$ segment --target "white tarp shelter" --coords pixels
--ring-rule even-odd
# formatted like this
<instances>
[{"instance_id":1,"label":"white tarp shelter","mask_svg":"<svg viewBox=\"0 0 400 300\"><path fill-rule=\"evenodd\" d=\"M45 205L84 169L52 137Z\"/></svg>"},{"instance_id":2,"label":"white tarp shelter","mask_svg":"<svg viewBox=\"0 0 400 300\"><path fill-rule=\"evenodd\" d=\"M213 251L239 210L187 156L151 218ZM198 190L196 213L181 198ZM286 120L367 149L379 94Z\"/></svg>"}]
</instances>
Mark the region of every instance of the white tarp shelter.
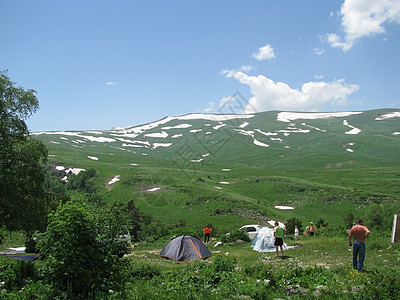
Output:
<instances>
[{"instance_id":1,"label":"white tarp shelter","mask_svg":"<svg viewBox=\"0 0 400 300\"><path fill-rule=\"evenodd\" d=\"M274 233L274 229L272 228L266 227L262 227L257 234L253 240L251 244L251 246L255 251L262 252L275 252L276 250L274 243L275 241ZM283 248L284 250L293 249L294 247L292 246L288 247L284 242Z\"/></svg>"}]
</instances>

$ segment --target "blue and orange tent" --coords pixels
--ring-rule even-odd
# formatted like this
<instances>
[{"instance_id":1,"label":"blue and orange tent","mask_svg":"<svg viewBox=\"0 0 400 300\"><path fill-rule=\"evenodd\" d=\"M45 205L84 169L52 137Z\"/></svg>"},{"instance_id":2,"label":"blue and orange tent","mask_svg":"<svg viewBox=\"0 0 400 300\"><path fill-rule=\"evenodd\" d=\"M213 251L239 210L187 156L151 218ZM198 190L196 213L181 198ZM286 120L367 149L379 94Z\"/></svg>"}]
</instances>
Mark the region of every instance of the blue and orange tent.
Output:
<instances>
[{"instance_id":1,"label":"blue and orange tent","mask_svg":"<svg viewBox=\"0 0 400 300\"><path fill-rule=\"evenodd\" d=\"M208 248L198 238L188 235L181 235L170 240L160 253L160 256L163 257L178 261L191 261L195 260L204 259L212 255Z\"/></svg>"}]
</instances>

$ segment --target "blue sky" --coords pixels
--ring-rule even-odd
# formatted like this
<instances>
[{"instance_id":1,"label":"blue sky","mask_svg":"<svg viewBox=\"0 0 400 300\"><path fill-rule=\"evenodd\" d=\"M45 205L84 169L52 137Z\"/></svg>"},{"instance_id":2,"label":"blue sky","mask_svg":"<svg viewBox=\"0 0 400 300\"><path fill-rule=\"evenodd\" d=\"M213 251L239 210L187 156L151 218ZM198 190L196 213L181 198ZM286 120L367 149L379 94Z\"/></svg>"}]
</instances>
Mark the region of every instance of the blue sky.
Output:
<instances>
[{"instance_id":1,"label":"blue sky","mask_svg":"<svg viewBox=\"0 0 400 300\"><path fill-rule=\"evenodd\" d=\"M20 86L36 90L41 109L26 121L31 131L108 129L152 122L164 117L192 113L220 113L227 107L238 114L272 110L329 112L334 111L356 111L380 108L400 108L399 82L400 56L400 0L312 0L197 1L73 0L66 1L42 0L0 0L0 70L8 70L8 76ZM234 105L240 93L242 106Z\"/></svg>"}]
</instances>

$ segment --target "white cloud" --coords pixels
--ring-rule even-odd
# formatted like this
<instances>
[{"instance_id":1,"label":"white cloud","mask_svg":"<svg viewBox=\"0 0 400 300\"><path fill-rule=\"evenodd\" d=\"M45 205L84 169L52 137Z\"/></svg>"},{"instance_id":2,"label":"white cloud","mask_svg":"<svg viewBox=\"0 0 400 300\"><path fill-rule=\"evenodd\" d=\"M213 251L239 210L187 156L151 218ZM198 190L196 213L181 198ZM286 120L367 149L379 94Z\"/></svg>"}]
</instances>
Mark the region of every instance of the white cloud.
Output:
<instances>
[{"instance_id":1,"label":"white cloud","mask_svg":"<svg viewBox=\"0 0 400 300\"><path fill-rule=\"evenodd\" d=\"M119 83L117 82L112 81L108 81L107 80L106 85L110 85L108 86L112 85L116 85Z\"/></svg>"},{"instance_id":2,"label":"white cloud","mask_svg":"<svg viewBox=\"0 0 400 300\"><path fill-rule=\"evenodd\" d=\"M226 69L220 71L220 74L224 75L229 78L233 76L236 72L248 72L252 70L252 67L250 66L242 66L242 67L238 69L234 69L230 70Z\"/></svg>"},{"instance_id":3,"label":"white cloud","mask_svg":"<svg viewBox=\"0 0 400 300\"><path fill-rule=\"evenodd\" d=\"M308 82L303 84L301 90L291 88L290 86L282 82L276 82L262 75L255 76L251 76L241 72L235 72L232 77L244 84L249 86L253 96L250 100L248 104L244 109L243 113L252 113L261 111L276 110L288 110L317 111L323 109L328 106L341 106L350 104L347 97L359 89L358 85L344 83L344 80L338 80L331 82ZM224 99L220 101L229 101L229 99Z\"/></svg>"},{"instance_id":4,"label":"white cloud","mask_svg":"<svg viewBox=\"0 0 400 300\"><path fill-rule=\"evenodd\" d=\"M325 51L324 49L318 48L313 48L313 50L314 54L318 55L322 55Z\"/></svg>"},{"instance_id":5,"label":"white cloud","mask_svg":"<svg viewBox=\"0 0 400 300\"><path fill-rule=\"evenodd\" d=\"M230 97L225 97L220 100L220 101L219 107L221 108L226 106L224 105L226 105L230 102L235 100L236 98L232 96L228 96ZM227 77L231 77L229 76L227 75Z\"/></svg>"},{"instance_id":6,"label":"white cloud","mask_svg":"<svg viewBox=\"0 0 400 300\"><path fill-rule=\"evenodd\" d=\"M274 50L271 45L268 44L264 46L259 48L257 54L256 52L252 54L252 57L260 61L265 60L269 60L275 58L275 55Z\"/></svg>"},{"instance_id":7,"label":"white cloud","mask_svg":"<svg viewBox=\"0 0 400 300\"><path fill-rule=\"evenodd\" d=\"M372 36L376 34L381 34L386 32L384 26L387 23L400 23L400 0L345 0L341 8L342 24L345 35L344 39L342 39L336 34L332 33L327 35L328 41L332 47L337 47L342 48L343 51L348 51L354 44L358 40L363 37Z\"/></svg>"},{"instance_id":8,"label":"white cloud","mask_svg":"<svg viewBox=\"0 0 400 300\"><path fill-rule=\"evenodd\" d=\"M214 110L214 108L215 102L211 101L209 102L208 103L208 107L203 110L203 112L210 112Z\"/></svg>"}]
</instances>

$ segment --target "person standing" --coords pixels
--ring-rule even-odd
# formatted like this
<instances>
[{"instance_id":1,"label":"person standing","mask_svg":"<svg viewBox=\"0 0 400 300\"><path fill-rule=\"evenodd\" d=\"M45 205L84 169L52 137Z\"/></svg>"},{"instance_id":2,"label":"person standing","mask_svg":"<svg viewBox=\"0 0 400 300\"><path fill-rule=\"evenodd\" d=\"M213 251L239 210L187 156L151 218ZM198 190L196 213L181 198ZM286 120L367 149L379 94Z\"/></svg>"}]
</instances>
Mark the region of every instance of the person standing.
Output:
<instances>
[{"instance_id":1,"label":"person standing","mask_svg":"<svg viewBox=\"0 0 400 300\"><path fill-rule=\"evenodd\" d=\"M353 247L353 269L360 271L358 272L363 272L363 262L364 264L366 250L365 243L367 236L371 233L369 229L364 225L364 222L361 218L357 220L357 225L353 226L349 234L349 246L352 246L352 237L354 238Z\"/></svg>"},{"instance_id":2,"label":"person standing","mask_svg":"<svg viewBox=\"0 0 400 300\"><path fill-rule=\"evenodd\" d=\"M316 228L313 223L314 222L310 222L309 232L309 236L314 236L316 229Z\"/></svg>"},{"instance_id":3,"label":"person standing","mask_svg":"<svg viewBox=\"0 0 400 300\"><path fill-rule=\"evenodd\" d=\"M212 230L209 226L208 224L203 230L204 234L204 242L207 243L209 242L210 235L212 231Z\"/></svg>"},{"instance_id":4,"label":"person standing","mask_svg":"<svg viewBox=\"0 0 400 300\"><path fill-rule=\"evenodd\" d=\"M296 239L299 235L299 230L298 225L295 225L295 228L294 235Z\"/></svg>"},{"instance_id":5,"label":"person standing","mask_svg":"<svg viewBox=\"0 0 400 300\"><path fill-rule=\"evenodd\" d=\"M282 258L283 256L283 238L286 232L286 229L281 227L280 226L278 222L276 220L275 224L274 233L275 240L274 244L276 248L276 256L278 257L279 252L278 248L280 247L281 253Z\"/></svg>"}]
</instances>

